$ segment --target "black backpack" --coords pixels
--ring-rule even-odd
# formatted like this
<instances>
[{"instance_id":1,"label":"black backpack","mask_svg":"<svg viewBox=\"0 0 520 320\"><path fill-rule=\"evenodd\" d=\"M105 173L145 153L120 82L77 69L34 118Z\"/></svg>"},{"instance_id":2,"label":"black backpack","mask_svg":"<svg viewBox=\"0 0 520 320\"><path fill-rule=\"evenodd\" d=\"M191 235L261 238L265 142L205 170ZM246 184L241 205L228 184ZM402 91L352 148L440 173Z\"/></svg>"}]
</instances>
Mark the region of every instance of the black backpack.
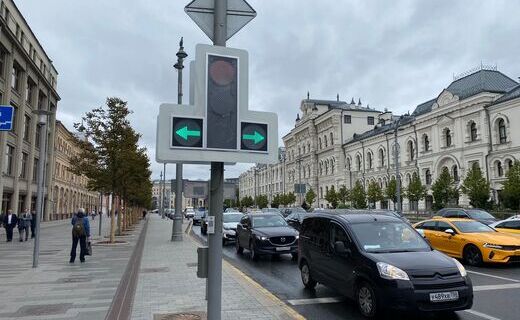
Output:
<instances>
[{"instance_id":1,"label":"black backpack","mask_svg":"<svg viewBox=\"0 0 520 320\"><path fill-rule=\"evenodd\" d=\"M85 236L85 231L83 222L83 218L76 218L76 221L74 225L73 226L73 230L72 232L73 236L78 237Z\"/></svg>"}]
</instances>

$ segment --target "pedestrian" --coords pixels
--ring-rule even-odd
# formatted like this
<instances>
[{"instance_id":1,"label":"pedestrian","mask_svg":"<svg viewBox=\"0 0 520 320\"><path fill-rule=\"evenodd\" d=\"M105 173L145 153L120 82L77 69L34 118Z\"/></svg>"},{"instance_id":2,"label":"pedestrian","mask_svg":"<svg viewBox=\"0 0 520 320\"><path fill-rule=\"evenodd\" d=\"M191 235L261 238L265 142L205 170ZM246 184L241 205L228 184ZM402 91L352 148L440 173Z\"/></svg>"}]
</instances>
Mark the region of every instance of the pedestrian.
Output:
<instances>
[{"instance_id":1,"label":"pedestrian","mask_svg":"<svg viewBox=\"0 0 520 320\"><path fill-rule=\"evenodd\" d=\"M24 238L24 232L25 234L25 241L27 241L28 240L29 230L31 223L32 217L28 210L26 208L24 212L21 216L20 216L18 225L18 229L20 238L20 242L22 242Z\"/></svg>"},{"instance_id":2,"label":"pedestrian","mask_svg":"<svg viewBox=\"0 0 520 320\"><path fill-rule=\"evenodd\" d=\"M146 217L147 211L145 210L143 210L142 215L142 216L143 221Z\"/></svg>"},{"instance_id":3,"label":"pedestrian","mask_svg":"<svg viewBox=\"0 0 520 320\"><path fill-rule=\"evenodd\" d=\"M36 217L36 213L35 210L32 210L31 215L31 222L30 226L31 232L31 238L34 238L35 236Z\"/></svg>"},{"instance_id":4,"label":"pedestrian","mask_svg":"<svg viewBox=\"0 0 520 320\"><path fill-rule=\"evenodd\" d=\"M12 241L13 233L13 229L17 226L18 222L18 218L16 214L13 213L11 209L9 209L7 215L4 216L4 218L3 222L5 230L6 230L7 242L11 242Z\"/></svg>"},{"instance_id":5,"label":"pedestrian","mask_svg":"<svg viewBox=\"0 0 520 320\"><path fill-rule=\"evenodd\" d=\"M92 220L95 220L96 214L97 213L93 210L91 213Z\"/></svg>"},{"instance_id":6,"label":"pedestrian","mask_svg":"<svg viewBox=\"0 0 520 320\"><path fill-rule=\"evenodd\" d=\"M86 245L87 238L90 238L90 227L88 217L85 216L85 209L80 208L77 213L72 219L71 224L73 225L72 232L72 247L70 257L70 263L74 263L76 256L76 250L79 241L80 247L80 260L82 263L85 262L86 249Z\"/></svg>"}]
</instances>

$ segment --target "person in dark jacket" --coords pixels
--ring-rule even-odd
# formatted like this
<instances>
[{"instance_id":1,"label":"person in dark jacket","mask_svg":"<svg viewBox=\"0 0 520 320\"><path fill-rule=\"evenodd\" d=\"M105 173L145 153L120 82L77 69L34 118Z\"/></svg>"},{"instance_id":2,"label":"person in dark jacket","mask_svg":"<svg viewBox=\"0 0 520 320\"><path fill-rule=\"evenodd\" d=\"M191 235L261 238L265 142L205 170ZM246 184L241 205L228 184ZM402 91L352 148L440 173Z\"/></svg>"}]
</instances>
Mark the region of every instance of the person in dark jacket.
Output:
<instances>
[{"instance_id":1,"label":"person in dark jacket","mask_svg":"<svg viewBox=\"0 0 520 320\"><path fill-rule=\"evenodd\" d=\"M25 235L25 241L28 241L29 229L31 223L32 217L28 210L27 209L19 216L18 229L20 238L20 242L24 241L24 233Z\"/></svg>"},{"instance_id":2,"label":"person in dark jacket","mask_svg":"<svg viewBox=\"0 0 520 320\"><path fill-rule=\"evenodd\" d=\"M86 249L86 244L87 238L90 238L90 227L88 218L85 214L85 210L82 208L80 208L77 214L72 218L71 223L73 227L72 230L72 247L70 257L70 263L74 263L76 256L76 250L79 241L80 247L80 260L82 263L85 262Z\"/></svg>"},{"instance_id":3,"label":"person in dark jacket","mask_svg":"<svg viewBox=\"0 0 520 320\"><path fill-rule=\"evenodd\" d=\"M32 217L30 226L31 234L31 238L34 238L35 236L35 232L36 218L36 214L35 210L32 210L31 215Z\"/></svg>"},{"instance_id":4,"label":"person in dark jacket","mask_svg":"<svg viewBox=\"0 0 520 320\"><path fill-rule=\"evenodd\" d=\"M9 209L7 214L4 217L3 222L5 230L6 230L7 242L11 242L12 241L13 233L13 229L17 226L18 222L18 218L16 214L15 214Z\"/></svg>"}]
</instances>

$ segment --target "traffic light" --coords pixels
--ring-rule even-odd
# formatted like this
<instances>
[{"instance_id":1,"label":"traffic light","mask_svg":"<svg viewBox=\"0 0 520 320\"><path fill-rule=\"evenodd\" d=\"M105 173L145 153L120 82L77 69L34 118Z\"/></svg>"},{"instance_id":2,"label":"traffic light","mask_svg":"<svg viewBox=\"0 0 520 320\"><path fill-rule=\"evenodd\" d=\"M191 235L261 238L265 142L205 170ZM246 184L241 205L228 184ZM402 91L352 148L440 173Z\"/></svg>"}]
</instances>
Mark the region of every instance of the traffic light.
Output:
<instances>
[{"instance_id":1,"label":"traffic light","mask_svg":"<svg viewBox=\"0 0 520 320\"><path fill-rule=\"evenodd\" d=\"M237 121L238 101L237 58L212 55L208 55L207 86L207 148L212 149L222 149L237 150Z\"/></svg>"}]
</instances>

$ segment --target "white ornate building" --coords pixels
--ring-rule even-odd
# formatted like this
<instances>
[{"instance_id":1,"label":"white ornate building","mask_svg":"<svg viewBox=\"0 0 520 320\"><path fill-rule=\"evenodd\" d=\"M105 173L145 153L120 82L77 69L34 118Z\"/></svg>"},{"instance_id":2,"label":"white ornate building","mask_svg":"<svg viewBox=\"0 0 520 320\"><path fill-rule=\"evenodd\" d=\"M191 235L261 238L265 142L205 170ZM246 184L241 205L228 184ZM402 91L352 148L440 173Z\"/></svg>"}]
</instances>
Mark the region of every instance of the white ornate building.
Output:
<instances>
[{"instance_id":1,"label":"white ornate building","mask_svg":"<svg viewBox=\"0 0 520 320\"><path fill-rule=\"evenodd\" d=\"M268 171L272 168L285 173L283 192L294 191L294 184L300 181L315 190L319 196L313 206L326 208L325 193L333 185L336 189L345 184L350 189L358 179L367 187L369 181L375 181L384 188L395 173L394 142L396 130L399 149L399 162L402 185L407 186L414 172L418 172L424 185L431 186L444 167L448 168L460 185L469 167L478 165L491 183L493 199L498 202L507 170L515 160L520 160L520 130L510 125L516 115L520 115L520 84L493 68L482 67L455 80L436 97L417 106L412 114L399 117L387 112L380 112L353 102L349 104L341 101L303 100L300 108L303 115L297 119L294 129L283 138L286 149L286 160L272 166L253 168L240 176L240 196L247 195L269 194L273 189L266 188L262 182L254 183L254 172ZM405 200L402 208L407 211L418 205L419 209L429 209L433 201L429 190L429 197L417 204L410 204ZM468 201L462 194L459 203L468 206ZM386 208L387 201L375 205Z\"/></svg>"}]
</instances>

